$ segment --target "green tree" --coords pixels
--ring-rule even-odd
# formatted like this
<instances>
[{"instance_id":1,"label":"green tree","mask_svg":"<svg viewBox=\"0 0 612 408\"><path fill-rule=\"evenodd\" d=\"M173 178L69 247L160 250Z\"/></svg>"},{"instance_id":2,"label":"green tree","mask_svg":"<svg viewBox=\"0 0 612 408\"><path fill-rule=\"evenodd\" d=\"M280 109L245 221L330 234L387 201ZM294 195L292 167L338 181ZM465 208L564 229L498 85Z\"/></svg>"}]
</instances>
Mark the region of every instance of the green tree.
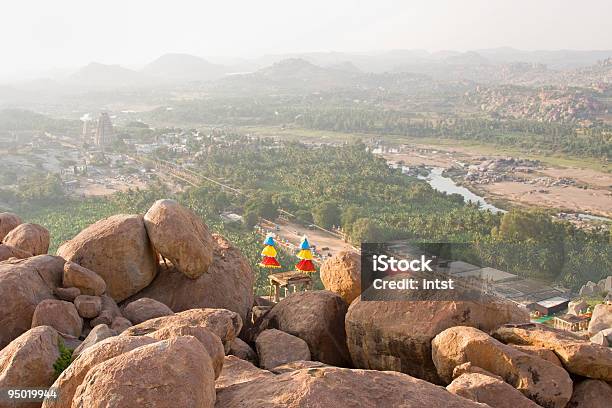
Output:
<instances>
[{"instance_id":1,"label":"green tree","mask_svg":"<svg viewBox=\"0 0 612 408\"><path fill-rule=\"evenodd\" d=\"M318 225L325 228L329 228L335 225L339 225L341 221L341 212L338 204L332 201L326 201L319 204L314 208L312 213L314 222Z\"/></svg>"},{"instance_id":2,"label":"green tree","mask_svg":"<svg viewBox=\"0 0 612 408\"><path fill-rule=\"evenodd\" d=\"M354 222L352 226L350 235L350 239L353 244L357 245L364 242L375 242L380 241L384 238L382 230L379 224L375 221L371 219L367 218L359 218Z\"/></svg>"}]
</instances>

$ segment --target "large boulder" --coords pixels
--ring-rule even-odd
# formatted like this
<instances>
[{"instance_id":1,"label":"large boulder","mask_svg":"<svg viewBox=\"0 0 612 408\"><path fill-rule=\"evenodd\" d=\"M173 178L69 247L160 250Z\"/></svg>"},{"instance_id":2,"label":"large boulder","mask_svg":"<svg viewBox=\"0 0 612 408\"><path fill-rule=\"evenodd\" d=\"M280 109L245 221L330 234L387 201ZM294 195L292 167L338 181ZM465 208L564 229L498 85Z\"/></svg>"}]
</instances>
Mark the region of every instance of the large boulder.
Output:
<instances>
[{"instance_id":1,"label":"large boulder","mask_svg":"<svg viewBox=\"0 0 612 408\"><path fill-rule=\"evenodd\" d=\"M214 235L214 257L207 273L196 279L189 278L174 268L161 267L158 276L149 286L127 301L129 302L145 297L157 300L166 305L175 312L198 308L221 308L230 310L239 314L243 321L249 321L248 316L253 303L253 287L255 280L255 275L247 260L239 250L223 237L219 235Z\"/></svg>"},{"instance_id":2,"label":"large boulder","mask_svg":"<svg viewBox=\"0 0 612 408\"><path fill-rule=\"evenodd\" d=\"M491 299L485 302L435 300L403 301L365 301L357 298L350 306L346 318L346 329L348 346L354 366L360 368L399 371L435 383L441 383L431 357L431 341L437 334L450 327L461 325L475 327L488 332L505 323L512 322L529 322L529 315L527 311L511 303Z\"/></svg>"},{"instance_id":3,"label":"large boulder","mask_svg":"<svg viewBox=\"0 0 612 408\"><path fill-rule=\"evenodd\" d=\"M123 308L123 315L134 324L138 324L151 319L164 316L173 315L174 313L171 309L161 302L148 298L141 298L129 303Z\"/></svg>"},{"instance_id":4,"label":"large boulder","mask_svg":"<svg viewBox=\"0 0 612 408\"><path fill-rule=\"evenodd\" d=\"M96 317L100 314L102 307L102 301L100 297L96 296L80 295L74 299L74 304L80 316L84 317L82 318L92 319Z\"/></svg>"},{"instance_id":5,"label":"large boulder","mask_svg":"<svg viewBox=\"0 0 612 408\"><path fill-rule=\"evenodd\" d=\"M612 304L599 304L594 307L591 318L589 322L588 331L589 335L592 336L603 330L607 329L612 328Z\"/></svg>"},{"instance_id":6,"label":"large boulder","mask_svg":"<svg viewBox=\"0 0 612 408\"><path fill-rule=\"evenodd\" d=\"M17 215L13 213L7 212L2 212L0 215L0 243L8 233L15 228L21 224L22 222L21 218Z\"/></svg>"},{"instance_id":7,"label":"large boulder","mask_svg":"<svg viewBox=\"0 0 612 408\"><path fill-rule=\"evenodd\" d=\"M11 258L22 259L31 258L32 254L28 252L12 246L4 244L0 244L0 262L7 260Z\"/></svg>"},{"instance_id":8,"label":"large boulder","mask_svg":"<svg viewBox=\"0 0 612 408\"><path fill-rule=\"evenodd\" d=\"M289 334L276 329L269 329L260 333L256 340L256 348L259 359L259 363L260 367L269 370L281 365L296 361L305 360L310 360L311 356L307 343L298 337Z\"/></svg>"},{"instance_id":9,"label":"large boulder","mask_svg":"<svg viewBox=\"0 0 612 408\"><path fill-rule=\"evenodd\" d=\"M257 355L250 345L245 342L240 338L236 337L232 343L230 347L229 354L233 355L237 357L255 364L257 363Z\"/></svg>"},{"instance_id":10,"label":"large boulder","mask_svg":"<svg viewBox=\"0 0 612 408\"><path fill-rule=\"evenodd\" d=\"M73 287L64 288L60 287L54 289L54 294L58 299L70 302L74 302L74 301L77 297L81 295L81 291L77 288Z\"/></svg>"},{"instance_id":11,"label":"large boulder","mask_svg":"<svg viewBox=\"0 0 612 408\"><path fill-rule=\"evenodd\" d=\"M57 399L53 400L51 399L47 400L42 404L43 408L71 408L73 398L77 388L83 381L86 375L94 366L107 360L142 346L157 342L157 340L144 336L142 337L110 337L84 350L60 375L53 384L53 387L57 389Z\"/></svg>"},{"instance_id":12,"label":"large boulder","mask_svg":"<svg viewBox=\"0 0 612 408\"><path fill-rule=\"evenodd\" d=\"M590 340L592 343L600 345L609 347L612 346L612 328L608 328L599 332L590 338Z\"/></svg>"},{"instance_id":13,"label":"large boulder","mask_svg":"<svg viewBox=\"0 0 612 408\"><path fill-rule=\"evenodd\" d=\"M432 358L441 379L449 383L452 379L453 371L458 365L469 362L503 378L507 382L519 390L526 396L544 407L551 408L563 408L572 396L572 380L564 369L549 362L529 354L524 353L502 343L476 328L464 326L457 326L446 330L437 335L432 342Z\"/></svg>"},{"instance_id":14,"label":"large boulder","mask_svg":"<svg viewBox=\"0 0 612 408\"><path fill-rule=\"evenodd\" d=\"M493 332L493 336L505 343L536 346L550 349L554 351L561 361L564 367L571 373L591 378L607 381L612 381L612 349L591 343L587 340L582 339L566 331L554 329L540 324L529 324L516 327L511 325L501 327Z\"/></svg>"},{"instance_id":15,"label":"large boulder","mask_svg":"<svg viewBox=\"0 0 612 408\"><path fill-rule=\"evenodd\" d=\"M143 346L96 365L86 375L81 385L77 388L73 401L73 407L103 408L109 406L109 398L116 402L113 406L129 407L184 408L214 408L215 396L214 373L210 358L203 345L192 336L183 336Z\"/></svg>"},{"instance_id":16,"label":"large boulder","mask_svg":"<svg viewBox=\"0 0 612 408\"><path fill-rule=\"evenodd\" d=\"M41 326L32 329L23 334L0 351L0 390L20 388L48 388L53 382L55 375L54 363L60 356L59 346L61 338L57 331L48 326ZM1 408L28 408L39 407L41 403L23 403L17 402L13 404L3 399L0 403Z\"/></svg>"},{"instance_id":17,"label":"large boulder","mask_svg":"<svg viewBox=\"0 0 612 408\"><path fill-rule=\"evenodd\" d=\"M527 398L519 391L504 381L487 375L476 373L467 373L461 375L445 388L450 392L476 402L484 403L493 408L541 408L541 406Z\"/></svg>"},{"instance_id":18,"label":"large boulder","mask_svg":"<svg viewBox=\"0 0 612 408\"><path fill-rule=\"evenodd\" d=\"M4 238L2 242L6 245L9 245L36 256L46 254L48 251L50 243L50 235L47 229L42 226L37 224L25 223L26 224L21 224L9 232Z\"/></svg>"},{"instance_id":19,"label":"large boulder","mask_svg":"<svg viewBox=\"0 0 612 408\"><path fill-rule=\"evenodd\" d=\"M116 333L105 324L101 324L94 327L89 333L85 339L73 352L72 356L75 358L82 354L85 350L106 339L110 337L116 336Z\"/></svg>"},{"instance_id":20,"label":"large boulder","mask_svg":"<svg viewBox=\"0 0 612 408\"><path fill-rule=\"evenodd\" d=\"M98 274L106 282L106 292L117 302L121 301L138 292L150 284L156 275L157 259L147 235L142 216L138 215L116 215L96 222L82 231L75 237L61 246L58 251L58 255Z\"/></svg>"},{"instance_id":21,"label":"large boulder","mask_svg":"<svg viewBox=\"0 0 612 408\"><path fill-rule=\"evenodd\" d=\"M336 255L324 261L320 270L320 277L325 289L338 294L349 304L361 294L361 255L353 251L341 251Z\"/></svg>"},{"instance_id":22,"label":"large boulder","mask_svg":"<svg viewBox=\"0 0 612 408\"><path fill-rule=\"evenodd\" d=\"M511 345L512 347L522 352L536 356L560 367L562 367L562 363L557 356L552 350L546 348L534 346L520 345Z\"/></svg>"},{"instance_id":23,"label":"large boulder","mask_svg":"<svg viewBox=\"0 0 612 408\"><path fill-rule=\"evenodd\" d=\"M457 408L485 408L486 406L452 394L443 388L401 373L346 369L335 367L324 367L298 370L274 376L259 375L255 379L218 389L216 406L220 408L298 408L321 407L354 407L367 408L390 407L415 408L434 407Z\"/></svg>"},{"instance_id":24,"label":"large boulder","mask_svg":"<svg viewBox=\"0 0 612 408\"><path fill-rule=\"evenodd\" d=\"M574 388L573 395L566 408L609 408L612 400L612 386L604 381L587 379L577 384Z\"/></svg>"},{"instance_id":25,"label":"large boulder","mask_svg":"<svg viewBox=\"0 0 612 408\"><path fill-rule=\"evenodd\" d=\"M588 308L588 303L582 299L579 299L574 301L570 301L568 304L568 312L566 313L577 316L585 312Z\"/></svg>"},{"instance_id":26,"label":"large boulder","mask_svg":"<svg viewBox=\"0 0 612 408\"><path fill-rule=\"evenodd\" d=\"M36 307L42 300L54 298L53 293L54 288L60 285L64 262L61 258L47 255L43 255L22 260L7 261L0 263L0 349L17 337L31 328L32 318Z\"/></svg>"},{"instance_id":27,"label":"large boulder","mask_svg":"<svg viewBox=\"0 0 612 408\"><path fill-rule=\"evenodd\" d=\"M225 357L221 374L216 381L215 386L217 390L232 386L238 384L247 382L266 377L272 377L274 374L269 371L261 369L252 364L252 363L239 358L233 355L230 355Z\"/></svg>"},{"instance_id":28,"label":"large boulder","mask_svg":"<svg viewBox=\"0 0 612 408\"><path fill-rule=\"evenodd\" d=\"M344 328L344 323L347 306L343 299L338 295L328 291L323 290L292 293L283 299L268 312L259 324L259 330L272 329L277 329L300 338L308 344L312 359L328 364L338 366L350 366L350 359L346 343L346 336Z\"/></svg>"},{"instance_id":29,"label":"large boulder","mask_svg":"<svg viewBox=\"0 0 612 408\"><path fill-rule=\"evenodd\" d=\"M156 250L165 258L169 259L179 272L190 278L195 279L207 272L212 262L213 254L213 241L212 236L207 227L192 211L180 205L174 200L165 199L156 201L144 216L145 226L150 239Z\"/></svg>"},{"instance_id":30,"label":"large boulder","mask_svg":"<svg viewBox=\"0 0 612 408\"><path fill-rule=\"evenodd\" d=\"M44 326L51 326L59 332L65 334L78 338L82 334L83 320L80 316L74 304L69 302L53 299L45 299L36 306L31 323L31 327Z\"/></svg>"},{"instance_id":31,"label":"large boulder","mask_svg":"<svg viewBox=\"0 0 612 408\"><path fill-rule=\"evenodd\" d=\"M73 262L67 262L64 266L63 283L63 287L77 287L83 295L100 296L106 291L106 283L101 277L94 272Z\"/></svg>"}]
</instances>

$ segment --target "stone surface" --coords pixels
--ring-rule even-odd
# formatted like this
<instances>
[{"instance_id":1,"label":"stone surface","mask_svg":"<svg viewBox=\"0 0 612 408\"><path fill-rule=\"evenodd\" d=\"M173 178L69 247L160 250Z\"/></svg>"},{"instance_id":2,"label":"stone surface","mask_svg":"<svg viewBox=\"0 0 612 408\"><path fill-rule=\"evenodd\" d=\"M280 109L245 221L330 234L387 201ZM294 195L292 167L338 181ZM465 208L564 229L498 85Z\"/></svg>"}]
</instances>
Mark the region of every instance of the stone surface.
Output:
<instances>
[{"instance_id":1,"label":"stone surface","mask_svg":"<svg viewBox=\"0 0 612 408\"><path fill-rule=\"evenodd\" d=\"M500 380L503 381L502 377L492 373L480 367L474 365L470 362L466 362L457 366L453 369L452 378L455 379L463 374L470 373L474 373L478 374L487 375Z\"/></svg>"},{"instance_id":2,"label":"stone surface","mask_svg":"<svg viewBox=\"0 0 612 408\"><path fill-rule=\"evenodd\" d=\"M249 362L232 355L230 355L225 357L222 370L220 375L216 381L215 386L217 390L262 378L274 376L270 371L269 371L258 368Z\"/></svg>"},{"instance_id":3,"label":"stone surface","mask_svg":"<svg viewBox=\"0 0 612 408\"><path fill-rule=\"evenodd\" d=\"M82 231L75 237L61 246L58 251L58 255L69 261L73 261L83 267L92 270L106 282L106 292L117 302L121 301L138 292L150 284L156 275L157 262L156 257L146 232L142 216L138 215L116 215L96 222Z\"/></svg>"},{"instance_id":4,"label":"stone surface","mask_svg":"<svg viewBox=\"0 0 612 408\"><path fill-rule=\"evenodd\" d=\"M174 200L165 199L156 201L144 216L144 221L147 232L154 247L163 257L169 259L179 272L190 278L195 279L207 272L212 262L213 252L213 241L212 236L207 227L197 215L187 208L183 207Z\"/></svg>"},{"instance_id":5,"label":"stone surface","mask_svg":"<svg viewBox=\"0 0 612 408\"><path fill-rule=\"evenodd\" d=\"M587 302L581 299L580 299L576 301L570 301L568 305L568 312L566 313L571 314L577 316L583 313L587 310L588 306Z\"/></svg>"},{"instance_id":6,"label":"stone surface","mask_svg":"<svg viewBox=\"0 0 612 408\"><path fill-rule=\"evenodd\" d=\"M276 374L283 374L288 372L292 372L297 370L314 368L331 367L323 363L316 361L308 361L300 360L277 366L270 371Z\"/></svg>"},{"instance_id":7,"label":"stone surface","mask_svg":"<svg viewBox=\"0 0 612 408\"><path fill-rule=\"evenodd\" d=\"M346 318L347 341L354 366L360 368L400 371L434 383L441 383L431 357L431 340L438 334L447 328L460 325L476 327L488 332L505 323L512 322L529 322L528 312L511 303L494 301L481 302L435 300L427 301L363 301L357 298L349 308Z\"/></svg>"},{"instance_id":8,"label":"stone surface","mask_svg":"<svg viewBox=\"0 0 612 408\"><path fill-rule=\"evenodd\" d=\"M338 295L327 290L292 293L283 299L268 312L259 325L259 330L270 329L274 328L290 334L300 338L308 344L312 359L328 364L338 366L350 366L350 359L346 345L346 335L344 329L344 321L347 308L346 302Z\"/></svg>"},{"instance_id":9,"label":"stone surface","mask_svg":"<svg viewBox=\"0 0 612 408\"><path fill-rule=\"evenodd\" d=\"M612 400L612 386L603 381L597 380L589 380L587 379L575 385L572 397L566 408L609 408Z\"/></svg>"},{"instance_id":10,"label":"stone surface","mask_svg":"<svg viewBox=\"0 0 612 408\"><path fill-rule=\"evenodd\" d=\"M334 367L326 367L299 370L275 376L262 376L253 380L218 389L216 407L221 408L299 408L322 407L351 407L368 408L391 407L414 408L436 407L453 408L485 408L486 406L452 394L443 388L401 373L346 369Z\"/></svg>"},{"instance_id":11,"label":"stone surface","mask_svg":"<svg viewBox=\"0 0 612 408\"><path fill-rule=\"evenodd\" d=\"M308 345L305 341L297 337L275 329L269 329L260 333L256 340L256 348L260 367L269 370L278 366L295 361L306 360L310 360L311 357Z\"/></svg>"},{"instance_id":12,"label":"stone surface","mask_svg":"<svg viewBox=\"0 0 612 408\"><path fill-rule=\"evenodd\" d=\"M2 212L0 215L0 243L9 232L21 224L22 222L21 218L17 215L13 213L7 212Z\"/></svg>"},{"instance_id":13,"label":"stone surface","mask_svg":"<svg viewBox=\"0 0 612 408\"><path fill-rule=\"evenodd\" d=\"M98 316L102 309L102 301L100 297L96 296L80 295L75 299L74 303L80 316L85 318L92 319Z\"/></svg>"},{"instance_id":14,"label":"stone surface","mask_svg":"<svg viewBox=\"0 0 612 408\"><path fill-rule=\"evenodd\" d=\"M76 308L73 303L52 299L45 299L36 306L31 323L32 328L39 326L50 326L57 330L58 332L76 337L80 337L83 326L83 320L79 315Z\"/></svg>"},{"instance_id":15,"label":"stone surface","mask_svg":"<svg viewBox=\"0 0 612 408\"><path fill-rule=\"evenodd\" d=\"M493 332L493 336L503 342L522 345L532 345L553 350L559 358L566 370L574 374L606 381L612 381L612 350L606 347L593 344L566 331L553 329L539 324L530 324L517 327L501 327Z\"/></svg>"},{"instance_id":16,"label":"stone surface","mask_svg":"<svg viewBox=\"0 0 612 408\"><path fill-rule=\"evenodd\" d=\"M555 408L563 408L571 397L572 389L572 382L567 372L562 368L533 355L524 353L493 338L486 333L472 327L460 326L447 329L436 336L432 342L432 358L442 380L450 383L454 368L458 365L469 362L503 378L507 382L519 390L527 397L544 407Z\"/></svg>"},{"instance_id":17,"label":"stone surface","mask_svg":"<svg viewBox=\"0 0 612 408\"><path fill-rule=\"evenodd\" d=\"M141 298L129 303L123 308L123 315L134 324L138 324L151 319L174 314L174 312L164 304L153 299L147 298Z\"/></svg>"},{"instance_id":18,"label":"stone surface","mask_svg":"<svg viewBox=\"0 0 612 408\"><path fill-rule=\"evenodd\" d=\"M113 321L113 317L111 312L107 310L102 310L98 316L90 321L90 325L94 327L98 325L105 324L103 325L111 326Z\"/></svg>"},{"instance_id":19,"label":"stone surface","mask_svg":"<svg viewBox=\"0 0 612 408\"><path fill-rule=\"evenodd\" d=\"M50 236L48 230L42 226L37 224L26 223L19 225L8 233L4 238L2 242L6 245L9 245L31 254L34 256L46 254L48 251L50 243Z\"/></svg>"},{"instance_id":20,"label":"stone surface","mask_svg":"<svg viewBox=\"0 0 612 408\"><path fill-rule=\"evenodd\" d=\"M117 405L123 407L190 408L213 408L215 399L214 373L209 355L200 342L190 336L185 336L162 341L141 347L112 358L93 367L86 375L81 385L77 388L73 401L73 406L95 408L109 407L109 401L119 401Z\"/></svg>"},{"instance_id":21,"label":"stone surface","mask_svg":"<svg viewBox=\"0 0 612 408\"><path fill-rule=\"evenodd\" d=\"M484 403L493 408L537 408L541 406L526 397L519 391L510 385L503 381L487 375L476 373L467 373L461 375L450 384L446 388L449 392L476 402Z\"/></svg>"},{"instance_id":22,"label":"stone surface","mask_svg":"<svg viewBox=\"0 0 612 408\"><path fill-rule=\"evenodd\" d=\"M142 346L157 342L153 339L148 337L122 337L115 336L106 339L84 350L57 379L52 386L58 389L58 399L54 401L50 400L43 403L43 408L71 408L74 395L77 388L82 382L89 370L98 364L112 358Z\"/></svg>"},{"instance_id":23,"label":"stone surface","mask_svg":"<svg viewBox=\"0 0 612 408\"><path fill-rule=\"evenodd\" d=\"M73 287L65 288L59 287L54 289L54 295L59 299L64 301L73 302L77 297L81 295L81 291L77 288Z\"/></svg>"},{"instance_id":24,"label":"stone surface","mask_svg":"<svg viewBox=\"0 0 612 408\"><path fill-rule=\"evenodd\" d=\"M94 327L89 333L85 339L73 352L73 359L77 357L87 349L91 347L105 339L111 337L116 336L116 332L111 329L106 324L101 324Z\"/></svg>"},{"instance_id":25,"label":"stone surface","mask_svg":"<svg viewBox=\"0 0 612 408\"><path fill-rule=\"evenodd\" d=\"M591 336L590 340L592 343L608 347L612 346L612 328L611 328L600 331L592 337Z\"/></svg>"},{"instance_id":26,"label":"stone surface","mask_svg":"<svg viewBox=\"0 0 612 408\"><path fill-rule=\"evenodd\" d=\"M245 342L240 338L236 337L232 342L230 346L229 354L233 355L244 360L246 360L254 364L257 364L257 355L250 345Z\"/></svg>"},{"instance_id":27,"label":"stone surface","mask_svg":"<svg viewBox=\"0 0 612 408\"><path fill-rule=\"evenodd\" d=\"M55 371L53 365L60 355L59 349L60 337L56 330L48 326L41 326L32 329L23 334L13 341L6 347L0 351L0 389L4 390L10 388L47 388L53 383ZM29 404L19 403L11 404L4 400L0 400L0 407L5 408L17 407L22 408L40 407L40 403L33 403Z\"/></svg>"},{"instance_id":28,"label":"stone surface","mask_svg":"<svg viewBox=\"0 0 612 408\"><path fill-rule=\"evenodd\" d=\"M320 269L320 277L325 289L338 294L349 304L361 294L361 263L360 254L353 251L341 251L336 255L324 261Z\"/></svg>"},{"instance_id":29,"label":"stone surface","mask_svg":"<svg viewBox=\"0 0 612 408\"><path fill-rule=\"evenodd\" d=\"M111 329L113 330L118 334L122 333L127 330L134 325L127 319L121 316L116 316L113 320L111 324Z\"/></svg>"},{"instance_id":30,"label":"stone surface","mask_svg":"<svg viewBox=\"0 0 612 408\"><path fill-rule=\"evenodd\" d=\"M102 312L107 311L109 316L111 317L111 321L116 317L123 317L123 315L115 300L106 294L101 296L102 304Z\"/></svg>"},{"instance_id":31,"label":"stone surface","mask_svg":"<svg viewBox=\"0 0 612 408\"><path fill-rule=\"evenodd\" d=\"M23 333L31 328L33 314L36 307L42 300L54 298L53 293L54 288L60 286L64 260L58 257L44 255L21 260L7 261L0 263L0 349Z\"/></svg>"},{"instance_id":32,"label":"stone surface","mask_svg":"<svg viewBox=\"0 0 612 408\"><path fill-rule=\"evenodd\" d=\"M562 364L557 355L552 350L545 348L533 346L519 345L510 345L514 348L525 353L537 356L538 357L550 362L562 368Z\"/></svg>"},{"instance_id":33,"label":"stone surface","mask_svg":"<svg viewBox=\"0 0 612 408\"><path fill-rule=\"evenodd\" d=\"M213 235L214 241L214 257L207 273L196 279L190 279L174 268L161 267L157 278L146 288L133 297L129 301L144 297L158 300L176 312L199 308L221 308L230 310L238 313L244 322L248 322L248 315L253 303L253 287L255 280L255 275L247 260L240 251L224 238L218 235Z\"/></svg>"},{"instance_id":34,"label":"stone surface","mask_svg":"<svg viewBox=\"0 0 612 408\"><path fill-rule=\"evenodd\" d=\"M5 244L0 244L0 262L13 258L20 259L24 259L28 258L32 256L32 254L28 252L12 246Z\"/></svg>"},{"instance_id":35,"label":"stone surface","mask_svg":"<svg viewBox=\"0 0 612 408\"><path fill-rule=\"evenodd\" d=\"M612 305L603 304L599 304L594 307L591 318L589 322L588 331L589 335L592 336L603 330L607 329L612 328Z\"/></svg>"},{"instance_id":36,"label":"stone surface","mask_svg":"<svg viewBox=\"0 0 612 408\"><path fill-rule=\"evenodd\" d=\"M63 287L77 287L83 295L100 296L106 291L106 283L101 277L94 272L73 262L67 262L64 266L63 283Z\"/></svg>"}]
</instances>

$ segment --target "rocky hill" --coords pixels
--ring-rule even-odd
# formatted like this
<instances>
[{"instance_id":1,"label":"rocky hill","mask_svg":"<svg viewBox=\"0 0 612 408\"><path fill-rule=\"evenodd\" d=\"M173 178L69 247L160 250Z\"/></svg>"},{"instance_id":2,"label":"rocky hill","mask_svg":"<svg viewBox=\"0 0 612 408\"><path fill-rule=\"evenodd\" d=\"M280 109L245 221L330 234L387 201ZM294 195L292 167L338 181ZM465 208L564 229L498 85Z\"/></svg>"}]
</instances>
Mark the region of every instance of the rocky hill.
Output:
<instances>
[{"instance_id":1,"label":"rocky hill","mask_svg":"<svg viewBox=\"0 0 612 408\"><path fill-rule=\"evenodd\" d=\"M410 407L508 407L587 408L607 407L612 395L612 349L569 333L530 323L528 313L514 304L494 298L480 304L472 301L367 301L360 299L360 256L343 252L322 265L321 278L326 290L293 293L276 304L253 295L254 274L243 254L222 236L211 234L205 224L193 213L172 200L159 200L144 214L118 214L92 224L60 247L56 256L47 254L50 237L44 226L25 223L15 214L0 213L0 390L34 387L58 391L41 402L20 403L0 398L0 407L174 407ZM609 333L612 306L601 304L597 329Z\"/></svg>"}]
</instances>

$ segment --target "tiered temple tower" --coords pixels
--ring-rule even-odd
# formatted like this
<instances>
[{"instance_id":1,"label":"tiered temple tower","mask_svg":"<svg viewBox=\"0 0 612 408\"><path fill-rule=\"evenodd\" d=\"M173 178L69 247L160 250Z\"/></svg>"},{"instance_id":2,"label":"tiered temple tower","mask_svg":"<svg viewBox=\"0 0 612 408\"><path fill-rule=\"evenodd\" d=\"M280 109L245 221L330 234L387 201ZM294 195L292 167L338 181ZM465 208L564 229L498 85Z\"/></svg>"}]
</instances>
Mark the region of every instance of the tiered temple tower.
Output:
<instances>
[{"instance_id":1,"label":"tiered temple tower","mask_svg":"<svg viewBox=\"0 0 612 408\"><path fill-rule=\"evenodd\" d=\"M98 146L103 148L110 145L114 140L114 135L113 126L108 113L104 112L100 115L97 123L97 127L95 137L95 142Z\"/></svg>"}]
</instances>

